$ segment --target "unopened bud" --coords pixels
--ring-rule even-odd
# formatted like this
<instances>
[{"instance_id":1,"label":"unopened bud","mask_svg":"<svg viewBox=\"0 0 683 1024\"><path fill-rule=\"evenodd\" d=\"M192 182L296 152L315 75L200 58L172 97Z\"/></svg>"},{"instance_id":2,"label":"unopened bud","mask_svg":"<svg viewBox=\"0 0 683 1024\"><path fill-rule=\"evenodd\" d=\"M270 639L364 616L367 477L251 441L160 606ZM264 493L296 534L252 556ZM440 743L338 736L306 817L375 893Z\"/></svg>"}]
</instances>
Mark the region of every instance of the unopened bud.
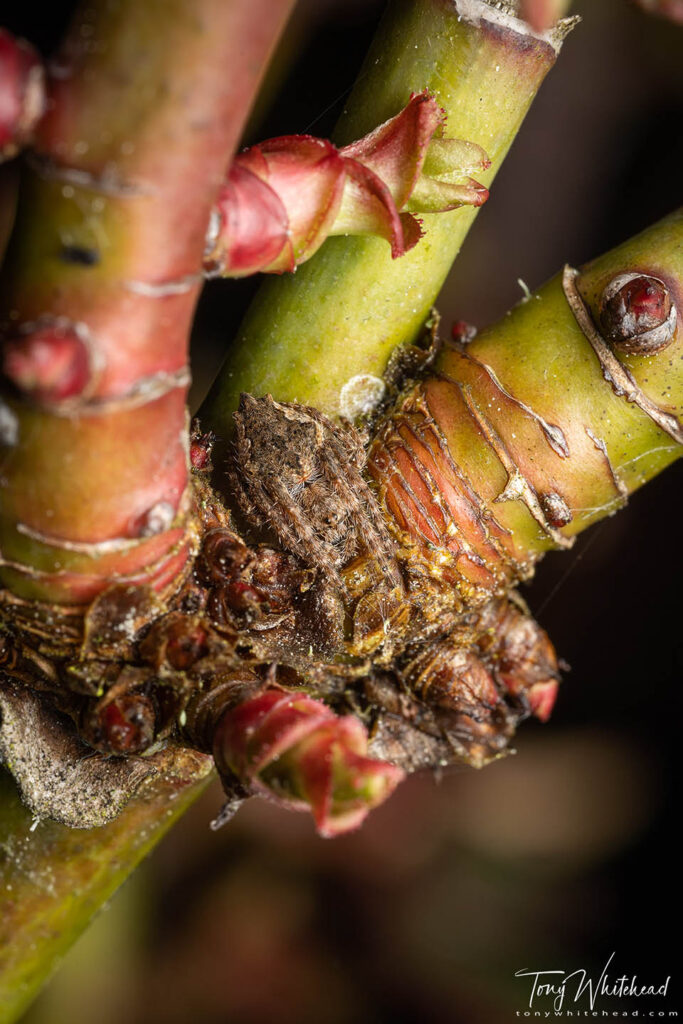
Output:
<instances>
[{"instance_id":1,"label":"unopened bud","mask_svg":"<svg viewBox=\"0 0 683 1024\"><path fill-rule=\"evenodd\" d=\"M671 342L676 330L677 312L666 284L657 277L631 272L616 275L604 289L600 303L600 322L605 337L616 349L627 354L649 355L658 352Z\"/></svg>"},{"instance_id":2,"label":"unopened bud","mask_svg":"<svg viewBox=\"0 0 683 1024\"><path fill-rule=\"evenodd\" d=\"M540 504L547 521L551 526L560 528L569 524L572 520L572 513L563 497L558 492L548 492L540 496Z\"/></svg>"},{"instance_id":3,"label":"unopened bud","mask_svg":"<svg viewBox=\"0 0 683 1024\"><path fill-rule=\"evenodd\" d=\"M216 435L211 432L200 433L198 430L194 430L190 440L189 460L192 469L198 471L211 469L211 455L216 439Z\"/></svg>"},{"instance_id":4,"label":"unopened bud","mask_svg":"<svg viewBox=\"0 0 683 1024\"><path fill-rule=\"evenodd\" d=\"M360 721L352 716L339 717L321 702L301 693L288 693L271 688L225 712L214 733L213 751L218 770L231 781L236 777L240 783L292 809L311 810L320 835L331 837L358 827L371 809L383 801L403 778L403 772L394 766L367 756L367 733Z\"/></svg>"},{"instance_id":5,"label":"unopened bud","mask_svg":"<svg viewBox=\"0 0 683 1024\"><path fill-rule=\"evenodd\" d=\"M91 383L90 353L82 331L71 324L58 321L52 323L40 324L5 342L3 361L4 373L18 389L40 404L58 405L83 396Z\"/></svg>"}]
</instances>

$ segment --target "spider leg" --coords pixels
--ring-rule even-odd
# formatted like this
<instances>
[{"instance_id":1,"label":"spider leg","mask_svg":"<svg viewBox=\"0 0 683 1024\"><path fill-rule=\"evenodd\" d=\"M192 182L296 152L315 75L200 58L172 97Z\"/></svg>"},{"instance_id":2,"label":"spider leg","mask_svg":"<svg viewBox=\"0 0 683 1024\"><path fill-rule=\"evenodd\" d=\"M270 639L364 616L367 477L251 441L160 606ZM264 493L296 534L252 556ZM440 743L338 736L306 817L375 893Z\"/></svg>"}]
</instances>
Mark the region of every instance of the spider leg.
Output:
<instances>
[{"instance_id":1,"label":"spider leg","mask_svg":"<svg viewBox=\"0 0 683 1024\"><path fill-rule=\"evenodd\" d=\"M393 545L375 498L368 485L355 467L349 464L341 466L327 449L321 455L321 464L328 482L342 499L361 542L378 561L384 575L395 585L402 585L397 565L393 556Z\"/></svg>"},{"instance_id":2,"label":"spider leg","mask_svg":"<svg viewBox=\"0 0 683 1024\"><path fill-rule=\"evenodd\" d=\"M265 525L266 521L262 508L253 500L250 488L235 469L228 469L225 474L232 494L236 501L241 512L251 525L258 528Z\"/></svg>"},{"instance_id":3,"label":"spider leg","mask_svg":"<svg viewBox=\"0 0 683 1024\"><path fill-rule=\"evenodd\" d=\"M264 485L266 493L271 493L273 505L270 511L270 521L281 542L301 558L306 564L323 566L338 584L342 585L338 570L337 560L331 555L330 546L322 541L300 508L294 501L284 485L278 480L271 479Z\"/></svg>"}]
</instances>

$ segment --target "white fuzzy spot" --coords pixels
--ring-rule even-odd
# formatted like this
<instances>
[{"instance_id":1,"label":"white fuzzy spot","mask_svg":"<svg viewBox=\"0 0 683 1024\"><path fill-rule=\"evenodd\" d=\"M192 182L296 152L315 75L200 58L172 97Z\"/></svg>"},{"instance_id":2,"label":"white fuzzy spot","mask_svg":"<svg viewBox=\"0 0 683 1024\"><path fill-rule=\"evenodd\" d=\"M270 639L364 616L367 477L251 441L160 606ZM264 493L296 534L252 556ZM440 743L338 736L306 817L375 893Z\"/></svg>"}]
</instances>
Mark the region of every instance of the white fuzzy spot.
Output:
<instances>
[{"instance_id":1,"label":"white fuzzy spot","mask_svg":"<svg viewBox=\"0 0 683 1024\"><path fill-rule=\"evenodd\" d=\"M358 416L372 412L385 396L386 386L383 380L370 374L362 374L353 377L347 381L340 393L339 409L342 416L351 421L355 420Z\"/></svg>"},{"instance_id":2,"label":"white fuzzy spot","mask_svg":"<svg viewBox=\"0 0 683 1024\"><path fill-rule=\"evenodd\" d=\"M175 515L175 511L172 505L167 502L159 502L146 512L140 533L140 536L153 536L163 532L171 527Z\"/></svg>"}]
</instances>

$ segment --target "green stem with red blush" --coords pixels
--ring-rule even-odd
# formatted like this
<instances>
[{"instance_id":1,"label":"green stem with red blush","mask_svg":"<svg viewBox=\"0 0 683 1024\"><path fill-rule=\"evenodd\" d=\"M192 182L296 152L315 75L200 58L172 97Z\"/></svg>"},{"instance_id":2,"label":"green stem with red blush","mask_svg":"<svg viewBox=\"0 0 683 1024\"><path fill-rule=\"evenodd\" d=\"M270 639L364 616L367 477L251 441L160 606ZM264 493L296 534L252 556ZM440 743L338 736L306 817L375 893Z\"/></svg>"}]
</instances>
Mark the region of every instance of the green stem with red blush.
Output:
<instances>
[{"instance_id":1,"label":"green stem with red blush","mask_svg":"<svg viewBox=\"0 0 683 1024\"><path fill-rule=\"evenodd\" d=\"M448 455L483 505L489 533L496 532L502 551L517 564L535 560L547 550L570 545L572 536L624 505L627 496L681 456L683 397L681 309L683 305L683 211L679 211L574 273L569 267L467 345L445 345L432 372L417 386L443 438ZM369 458L374 473L391 492L393 486L377 468L380 441ZM452 494L452 470L437 460L444 471L443 488ZM621 293L632 312L614 305ZM408 529L420 535L419 515ZM415 395L409 395L402 407L415 406ZM421 541L444 543L425 533Z\"/></svg>"}]
</instances>

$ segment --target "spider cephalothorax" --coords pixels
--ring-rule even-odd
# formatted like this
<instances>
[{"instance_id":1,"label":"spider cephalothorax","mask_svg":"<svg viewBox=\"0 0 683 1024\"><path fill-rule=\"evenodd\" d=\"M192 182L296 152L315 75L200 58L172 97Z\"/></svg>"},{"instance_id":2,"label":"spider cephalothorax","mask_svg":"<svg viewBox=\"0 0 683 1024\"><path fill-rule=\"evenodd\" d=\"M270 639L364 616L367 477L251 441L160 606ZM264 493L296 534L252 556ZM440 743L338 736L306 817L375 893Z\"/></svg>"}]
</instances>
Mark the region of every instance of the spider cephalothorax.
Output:
<instances>
[{"instance_id":1,"label":"spider cephalothorax","mask_svg":"<svg viewBox=\"0 0 683 1024\"><path fill-rule=\"evenodd\" d=\"M337 426L315 409L289 403L277 403L269 396L258 398L244 394L235 417L237 434L235 450L236 471L233 475L237 495L244 511L253 523L255 515L271 527L282 544L301 558L306 564L321 567L340 584L339 570L357 554L367 550L379 564L384 577L397 584L399 579L391 538L373 494L360 472L365 462L365 450L354 428Z\"/></svg>"}]
</instances>

